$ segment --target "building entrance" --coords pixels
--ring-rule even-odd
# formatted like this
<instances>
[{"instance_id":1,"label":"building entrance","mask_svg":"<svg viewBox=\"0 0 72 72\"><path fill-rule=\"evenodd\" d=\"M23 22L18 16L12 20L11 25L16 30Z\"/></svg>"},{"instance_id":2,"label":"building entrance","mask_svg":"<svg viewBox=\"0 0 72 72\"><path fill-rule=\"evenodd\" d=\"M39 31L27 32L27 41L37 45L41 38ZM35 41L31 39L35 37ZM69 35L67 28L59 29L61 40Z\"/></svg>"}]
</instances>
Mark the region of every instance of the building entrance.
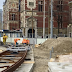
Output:
<instances>
[{"instance_id":1,"label":"building entrance","mask_svg":"<svg viewBox=\"0 0 72 72\"><path fill-rule=\"evenodd\" d=\"M28 32L28 38L32 38L32 29L29 29ZM33 38L35 38L35 30L33 28Z\"/></svg>"}]
</instances>

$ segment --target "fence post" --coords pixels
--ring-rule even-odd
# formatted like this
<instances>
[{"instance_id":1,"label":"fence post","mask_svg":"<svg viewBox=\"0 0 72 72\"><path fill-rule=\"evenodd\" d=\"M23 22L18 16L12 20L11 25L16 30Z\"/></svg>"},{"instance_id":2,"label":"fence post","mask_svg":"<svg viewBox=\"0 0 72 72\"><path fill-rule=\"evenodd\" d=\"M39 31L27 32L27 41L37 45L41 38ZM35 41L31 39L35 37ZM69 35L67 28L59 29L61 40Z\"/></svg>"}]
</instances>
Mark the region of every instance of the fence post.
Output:
<instances>
[{"instance_id":1,"label":"fence post","mask_svg":"<svg viewBox=\"0 0 72 72\"><path fill-rule=\"evenodd\" d=\"M52 51L50 51L50 60L52 56Z\"/></svg>"},{"instance_id":2,"label":"fence post","mask_svg":"<svg viewBox=\"0 0 72 72\"><path fill-rule=\"evenodd\" d=\"M64 36L65 38L65 33Z\"/></svg>"},{"instance_id":3,"label":"fence post","mask_svg":"<svg viewBox=\"0 0 72 72\"><path fill-rule=\"evenodd\" d=\"M52 48L52 54L54 51L53 46Z\"/></svg>"}]
</instances>

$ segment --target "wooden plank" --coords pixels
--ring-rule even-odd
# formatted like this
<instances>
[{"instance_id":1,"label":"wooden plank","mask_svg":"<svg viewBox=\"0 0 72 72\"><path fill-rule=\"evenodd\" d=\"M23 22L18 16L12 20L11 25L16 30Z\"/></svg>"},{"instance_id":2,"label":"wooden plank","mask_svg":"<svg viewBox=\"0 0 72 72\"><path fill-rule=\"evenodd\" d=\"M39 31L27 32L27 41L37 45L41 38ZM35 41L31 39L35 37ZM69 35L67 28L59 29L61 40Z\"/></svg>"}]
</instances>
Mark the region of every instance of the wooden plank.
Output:
<instances>
[{"instance_id":1,"label":"wooden plank","mask_svg":"<svg viewBox=\"0 0 72 72\"><path fill-rule=\"evenodd\" d=\"M25 63L36 63L33 61L24 61L26 62L22 62Z\"/></svg>"}]
</instances>

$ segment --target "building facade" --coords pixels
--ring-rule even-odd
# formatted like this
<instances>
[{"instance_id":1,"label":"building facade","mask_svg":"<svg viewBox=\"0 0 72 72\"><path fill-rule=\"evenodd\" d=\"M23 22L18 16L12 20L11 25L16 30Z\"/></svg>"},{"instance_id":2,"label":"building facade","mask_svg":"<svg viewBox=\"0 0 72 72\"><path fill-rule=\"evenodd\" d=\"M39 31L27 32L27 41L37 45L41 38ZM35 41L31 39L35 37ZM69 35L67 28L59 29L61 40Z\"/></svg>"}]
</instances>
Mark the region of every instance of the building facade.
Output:
<instances>
[{"instance_id":1,"label":"building facade","mask_svg":"<svg viewBox=\"0 0 72 72\"><path fill-rule=\"evenodd\" d=\"M72 1L69 1L69 23L67 27L67 36L72 37Z\"/></svg>"},{"instance_id":2,"label":"building facade","mask_svg":"<svg viewBox=\"0 0 72 72\"><path fill-rule=\"evenodd\" d=\"M33 36L31 34L33 29L33 33L35 36L36 38L38 34L38 36L43 36L43 30L44 26L43 26L45 21L45 31L45 36L49 34L47 33L50 33L50 20L51 16L50 18L51 11L50 13L51 9L50 10L51 0L45 0L45 5L44 3L44 0L21 0L21 27L25 30L23 30L26 37ZM69 23L69 5L68 4L69 0L53 0L53 33L56 34L67 34L67 26ZM45 20L44 22L44 12L45 14ZM44 4L45 6L45 10L44 8Z\"/></svg>"},{"instance_id":3,"label":"building facade","mask_svg":"<svg viewBox=\"0 0 72 72\"><path fill-rule=\"evenodd\" d=\"M19 29L20 27L20 18L19 5L19 0L5 0L3 7L3 29L13 30L14 29Z\"/></svg>"},{"instance_id":4,"label":"building facade","mask_svg":"<svg viewBox=\"0 0 72 72\"><path fill-rule=\"evenodd\" d=\"M43 17L44 19L43 14L44 8L43 10L44 6L43 8L43 1L45 0L39 0L41 1L35 0L21 0L21 27L24 27L25 36L27 37L32 36L32 28L33 30L34 37L37 37L37 35L40 36L44 35L43 34L43 19L44 21ZM45 16L46 16L45 21L45 34L48 34L48 0L46 0L46 4L45 7L46 5Z\"/></svg>"},{"instance_id":5,"label":"building facade","mask_svg":"<svg viewBox=\"0 0 72 72\"><path fill-rule=\"evenodd\" d=\"M51 5L51 0L45 0L45 2L44 4L44 0L5 0L5 2L3 6L3 16L4 20L3 18L4 22L3 20L4 27L3 25L4 29L9 29L9 30L21 28L23 29L23 32L26 37L32 37L32 33L33 31L33 36L35 37L39 36L43 36L43 32L45 36L49 34L50 34L50 27L51 29L50 25L51 15L50 16L51 12L51 7L50 9ZM68 2L72 0L53 0L53 34L67 34L67 26L69 23L69 7Z\"/></svg>"},{"instance_id":6,"label":"building facade","mask_svg":"<svg viewBox=\"0 0 72 72\"><path fill-rule=\"evenodd\" d=\"M53 13L54 17L53 21L54 19L54 30L55 28L54 32L58 34L67 34L67 26L69 23L69 7L68 2L72 0L54 0L54 12Z\"/></svg>"},{"instance_id":7,"label":"building facade","mask_svg":"<svg viewBox=\"0 0 72 72\"><path fill-rule=\"evenodd\" d=\"M0 31L3 27L3 20L2 22L3 17L2 13L3 13L2 9L0 9Z\"/></svg>"},{"instance_id":8,"label":"building facade","mask_svg":"<svg viewBox=\"0 0 72 72\"><path fill-rule=\"evenodd\" d=\"M69 24L72 24L72 1L69 1Z\"/></svg>"}]
</instances>

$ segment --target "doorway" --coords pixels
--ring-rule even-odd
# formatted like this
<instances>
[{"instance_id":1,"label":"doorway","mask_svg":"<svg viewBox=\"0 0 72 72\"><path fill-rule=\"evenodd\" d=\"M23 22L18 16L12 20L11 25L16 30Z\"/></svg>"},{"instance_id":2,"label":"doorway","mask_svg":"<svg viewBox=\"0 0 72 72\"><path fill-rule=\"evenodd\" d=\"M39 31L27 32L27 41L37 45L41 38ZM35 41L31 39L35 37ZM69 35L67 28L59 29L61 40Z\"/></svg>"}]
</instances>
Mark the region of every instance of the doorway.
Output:
<instances>
[{"instance_id":1,"label":"doorway","mask_svg":"<svg viewBox=\"0 0 72 72\"><path fill-rule=\"evenodd\" d=\"M28 38L32 38L32 29L29 29L28 32ZM35 30L33 28L33 38L35 38Z\"/></svg>"}]
</instances>

